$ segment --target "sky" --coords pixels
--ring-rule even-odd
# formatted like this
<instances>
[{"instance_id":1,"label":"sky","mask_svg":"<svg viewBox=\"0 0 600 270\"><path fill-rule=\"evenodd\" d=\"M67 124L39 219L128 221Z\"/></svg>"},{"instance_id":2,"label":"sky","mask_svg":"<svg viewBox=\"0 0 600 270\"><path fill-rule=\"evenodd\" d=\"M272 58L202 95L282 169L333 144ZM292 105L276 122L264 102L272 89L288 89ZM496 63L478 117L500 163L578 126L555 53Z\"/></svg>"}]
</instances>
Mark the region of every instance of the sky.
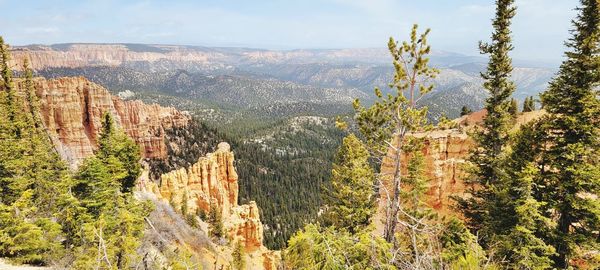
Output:
<instances>
[{"instance_id":1,"label":"sky","mask_svg":"<svg viewBox=\"0 0 600 270\"><path fill-rule=\"evenodd\" d=\"M8 44L16 45L68 43L75 42L98 43L141 43L262 48L269 49L285 49L362 48L385 47L390 36L400 40L406 40L413 22L423 28L431 28L430 41L432 49L474 55L478 54L477 45L479 40L488 41L492 31L491 23L494 13L494 0L275 0L120 0L0 0L0 33ZM518 10L513 22L513 33L515 49L512 54L514 58L552 63L560 61L565 49L563 43L568 37L578 0L515 0Z\"/></svg>"}]
</instances>

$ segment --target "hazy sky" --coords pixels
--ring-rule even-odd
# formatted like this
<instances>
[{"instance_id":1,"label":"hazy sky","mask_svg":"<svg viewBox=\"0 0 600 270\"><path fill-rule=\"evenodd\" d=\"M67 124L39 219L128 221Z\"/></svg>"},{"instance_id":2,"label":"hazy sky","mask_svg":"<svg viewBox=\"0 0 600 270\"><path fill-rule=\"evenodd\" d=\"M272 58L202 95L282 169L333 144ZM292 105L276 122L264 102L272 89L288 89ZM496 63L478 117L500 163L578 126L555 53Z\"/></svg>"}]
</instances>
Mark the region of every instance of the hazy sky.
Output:
<instances>
[{"instance_id":1,"label":"hazy sky","mask_svg":"<svg viewBox=\"0 0 600 270\"><path fill-rule=\"evenodd\" d=\"M390 35L404 40L413 22L432 29L430 41L434 49L477 55L477 41L489 39L491 30L490 21L494 12L494 0L287 0L225 0L173 1L59 0L55 1L41 0L0 0L0 33L8 43L15 45L78 42L104 42L181 44L215 46L238 46L275 49L384 47ZM567 36L578 0L516 0L518 13L514 21L515 58L553 62L562 58L563 43Z\"/></svg>"}]
</instances>

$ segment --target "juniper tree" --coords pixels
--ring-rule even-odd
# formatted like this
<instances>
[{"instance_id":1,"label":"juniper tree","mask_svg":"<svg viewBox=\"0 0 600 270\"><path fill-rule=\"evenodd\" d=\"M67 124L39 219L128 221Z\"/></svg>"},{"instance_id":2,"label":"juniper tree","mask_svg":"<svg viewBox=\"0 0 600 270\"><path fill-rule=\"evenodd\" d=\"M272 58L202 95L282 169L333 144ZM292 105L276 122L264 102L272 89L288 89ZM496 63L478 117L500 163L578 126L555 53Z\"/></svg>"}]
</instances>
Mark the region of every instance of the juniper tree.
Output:
<instances>
[{"instance_id":1,"label":"juniper tree","mask_svg":"<svg viewBox=\"0 0 600 270\"><path fill-rule=\"evenodd\" d=\"M548 203L548 213L555 213L550 217L557 217L557 228L552 243L558 254L554 259L556 267L567 268L574 258L582 258L600 249L598 231L600 231L600 202L597 198L600 194L600 163L599 159L600 145L600 105L598 88L600 80L600 3L596 0L581 0L577 17L573 22L572 36L566 44L569 49L557 75L550 84L548 90L541 95L542 105L549 114L540 121L540 128L546 131L547 137L540 159L543 163L539 164L541 177L537 184L541 187L538 191L537 197Z\"/></svg>"},{"instance_id":2,"label":"juniper tree","mask_svg":"<svg viewBox=\"0 0 600 270\"><path fill-rule=\"evenodd\" d=\"M513 49L510 29L511 21L516 12L513 0L497 0L495 17L492 24L494 29L491 43L480 42L480 50L482 54L489 54L489 62L486 71L480 75L485 81L483 85L489 94L485 103L486 114L481 128L473 136L477 146L469 159L474 167L467 182L471 187L468 191L472 196L468 199L459 199L459 204L469 226L483 237L484 247L494 233L490 223L504 214L500 209L495 209L493 204L497 201L496 193L502 173L500 163L502 159L502 152L508 140L509 128L511 117L509 110L511 103L510 97L516 87L511 80L512 61L508 54Z\"/></svg>"}]
</instances>

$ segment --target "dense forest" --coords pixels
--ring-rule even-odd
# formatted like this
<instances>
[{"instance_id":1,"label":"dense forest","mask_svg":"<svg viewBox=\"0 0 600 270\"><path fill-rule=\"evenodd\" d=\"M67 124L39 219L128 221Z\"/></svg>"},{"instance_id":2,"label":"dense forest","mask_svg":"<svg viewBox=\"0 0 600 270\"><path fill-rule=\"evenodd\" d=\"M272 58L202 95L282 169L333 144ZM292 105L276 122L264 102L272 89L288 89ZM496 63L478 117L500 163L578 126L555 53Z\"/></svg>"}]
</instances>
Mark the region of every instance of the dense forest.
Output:
<instances>
[{"instance_id":1,"label":"dense forest","mask_svg":"<svg viewBox=\"0 0 600 270\"><path fill-rule=\"evenodd\" d=\"M344 133L335 127L331 119L319 118L319 123L302 121L292 126L288 120L269 122L268 130L260 128L258 133L246 130L240 134L239 127L220 131L195 118L188 127L178 128L167 131L167 140L178 145L176 149L169 147L167 160L148 160L152 176L156 181L161 174L178 168L190 166L207 153L212 152L217 144L222 141L230 142L235 155L236 167L240 180L240 203L245 203L252 200L256 201L261 211L261 219L266 224L265 233L265 245L276 250L284 247L291 235L308 222L313 221L317 218L317 213L322 204L321 189L328 185L331 172L331 161ZM259 141L247 139L251 135L261 137L266 136L270 138ZM246 122L248 126L261 127L260 123L253 124Z\"/></svg>"},{"instance_id":2,"label":"dense forest","mask_svg":"<svg viewBox=\"0 0 600 270\"><path fill-rule=\"evenodd\" d=\"M427 177L424 152L425 138L413 134L431 131L446 124L444 119L436 128L428 116L428 108L419 104L423 96L432 95L440 70L430 66L429 29L422 31L414 24L407 41L389 40L388 45L394 68L389 90L374 89L375 102L353 101L353 117L333 119L326 117L299 117L263 123L245 122L249 126L262 127L251 131L233 127L222 129L194 118L187 127L169 130L166 139L178 147L169 147L167 160L144 160L151 168L150 176L154 179L166 171L192 164L221 141L229 141L235 153L240 181L240 201L257 200L265 225L265 241L269 247L281 249L281 269L600 269L600 96L600 1L581 0L563 63L547 90L539 96L544 115L514 129L518 108L513 96L516 86L511 77L513 67L510 52L514 49L511 25L517 11L514 0L497 0L491 41L479 43L480 52L490 58L487 67L481 74L487 94L484 119L469 135L474 143L467 166L467 196L455 197L455 217L443 217L425 200L432 180ZM136 197L136 181L143 171L139 147L116 124L110 113L103 115L97 151L73 171L64 164L43 127L29 63L23 62L22 81L25 91L16 92L8 47L0 37L0 255L12 262L80 269L156 269L143 264L139 250L148 218L156 207L167 208ZM211 210L208 216L202 215L210 224L210 235L223 239L220 212ZM233 268L244 269L243 251L238 241L231 256ZM166 263L170 269L184 269L185 254ZM535 98L528 96L522 111L535 110ZM381 218L381 232L374 228L374 218ZM461 111L466 115L472 112L466 105Z\"/></svg>"}]
</instances>

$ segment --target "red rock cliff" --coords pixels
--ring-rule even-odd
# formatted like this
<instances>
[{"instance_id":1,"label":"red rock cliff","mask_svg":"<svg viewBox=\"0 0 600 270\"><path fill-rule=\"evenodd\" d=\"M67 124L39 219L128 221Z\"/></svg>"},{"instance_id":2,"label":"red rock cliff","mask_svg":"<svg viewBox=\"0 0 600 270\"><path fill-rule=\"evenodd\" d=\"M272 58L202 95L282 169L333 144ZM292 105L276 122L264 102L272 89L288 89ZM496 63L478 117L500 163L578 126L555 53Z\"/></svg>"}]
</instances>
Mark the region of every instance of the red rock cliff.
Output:
<instances>
[{"instance_id":1,"label":"red rock cliff","mask_svg":"<svg viewBox=\"0 0 600 270\"><path fill-rule=\"evenodd\" d=\"M422 151L425 157L425 173L429 181L429 189L427 193L427 203L442 215L455 215L453 196L466 196L465 192L467 187L464 181L467 174L465 170L468 162L468 158L474 146L474 142L467 132L479 126L486 114L484 109L453 121L462 128L458 129L435 130L430 132L413 134L412 136L424 138L425 142ZM378 206L378 214L374 221L378 230L383 231L383 222L384 212L387 202L384 192L385 188L381 190ZM534 111L520 114L515 122L514 131L521 125L538 118L543 115L545 111ZM395 164L387 157L382 165L382 172L392 172ZM406 169L406 155L401 158L404 173ZM386 182L387 189L391 191L391 183Z\"/></svg>"},{"instance_id":2,"label":"red rock cliff","mask_svg":"<svg viewBox=\"0 0 600 270\"><path fill-rule=\"evenodd\" d=\"M165 142L165 129L187 125L189 116L180 112L173 108L162 107L156 104L148 105L138 101L125 101L112 95L104 88L82 77L65 77L56 79L48 79L38 78L34 80L36 92L40 101L40 110L43 122L48 132L59 152L70 164L75 166L85 158L91 156L97 147L98 134L101 128L101 117L106 112L110 112L115 118L116 123L132 138L141 146L143 158L165 158L167 154L167 148ZM17 89L22 89L24 83L20 80L16 80Z\"/></svg>"}]
</instances>

